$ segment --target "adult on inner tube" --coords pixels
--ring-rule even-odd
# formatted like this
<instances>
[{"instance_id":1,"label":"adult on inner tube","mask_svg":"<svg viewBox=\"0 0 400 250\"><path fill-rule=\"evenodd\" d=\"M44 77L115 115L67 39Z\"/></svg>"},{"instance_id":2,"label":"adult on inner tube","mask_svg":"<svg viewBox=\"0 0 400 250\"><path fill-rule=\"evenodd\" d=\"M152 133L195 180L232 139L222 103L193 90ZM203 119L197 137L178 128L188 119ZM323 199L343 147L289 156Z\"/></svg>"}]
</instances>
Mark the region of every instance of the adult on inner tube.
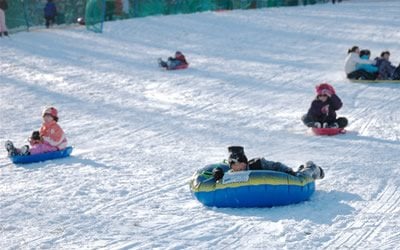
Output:
<instances>
[{"instance_id":1,"label":"adult on inner tube","mask_svg":"<svg viewBox=\"0 0 400 250\"><path fill-rule=\"evenodd\" d=\"M306 162L306 164L299 166L298 170L296 171L289 167L279 162L269 161L263 158L253 158L249 162L244 152L244 148L241 146L229 146L228 150L230 154L228 160L230 171L237 172L235 171L258 170L270 170L282 172L295 176L309 176L316 180L317 179L324 179L324 173L323 169L315 164L311 161ZM213 178L217 181L223 178L224 172L222 168L218 167L213 170Z\"/></svg>"}]
</instances>

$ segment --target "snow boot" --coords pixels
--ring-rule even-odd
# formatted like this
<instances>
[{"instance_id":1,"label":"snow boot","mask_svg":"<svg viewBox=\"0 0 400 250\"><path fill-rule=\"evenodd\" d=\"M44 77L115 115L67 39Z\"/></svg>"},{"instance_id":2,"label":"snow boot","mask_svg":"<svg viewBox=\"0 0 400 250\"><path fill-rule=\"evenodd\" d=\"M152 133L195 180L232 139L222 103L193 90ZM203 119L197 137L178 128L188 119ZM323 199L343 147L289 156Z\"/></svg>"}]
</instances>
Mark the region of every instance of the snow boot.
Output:
<instances>
[{"instance_id":1,"label":"snow boot","mask_svg":"<svg viewBox=\"0 0 400 250\"><path fill-rule=\"evenodd\" d=\"M300 165L297 170L296 172L299 172L304 169L304 165Z\"/></svg>"},{"instance_id":2,"label":"snow boot","mask_svg":"<svg viewBox=\"0 0 400 250\"><path fill-rule=\"evenodd\" d=\"M332 128L339 128L339 124L336 122L335 122L331 124L327 127Z\"/></svg>"},{"instance_id":3,"label":"snow boot","mask_svg":"<svg viewBox=\"0 0 400 250\"><path fill-rule=\"evenodd\" d=\"M321 128L322 127L320 122L315 122L313 125L314 128Z\"/></svg>"},{"instance_id":4,"label":"snow boot","mask_svg":"<svg viewBox=\"0 0 400 250\"><path fill-rule=\"evenodd\" d=\"M8 156L14 156L18 154L17 149L16 149L11 141L7 140L5 143L5 147L8 153Z\"/></svg>"},{"instance_id":5,"label":"snow boot","mask_svg":"<svg viewBox=\"0 0 400 250\"><path fill-rule=\"evenodd\" d=\"M318 179L323 179L325 176L324 170L320 167L318 167L320 171L320 178Z\"/></svg>"},{"instance_id":6,"label":"snow boot","mask_svg":"<svg viewBox=\"0 0 400 250\"><path fill-rule=\"evenodd\" d=\"M306 162L305 166L300 166L298 170L296 175L299 176L299 175L312 177L315 180L319 179L323 179L325 175L323 169L311 161L307 161L309 162Z\"/></svg>"},{"instance_id":7,"label":"snow boot","mask_svg":"<svg viewBox=\"0 0 400 250\"><path fill-rule=\"evenodd\" d=\"M29 146L27 145L23 145L25 146L21 147L20 151L20 155L29 155L30 154L29 150Z\"/></svg>"},{"instance_id":8,"label":"snow boot","mask_svg":"<svg viewBox=\"0 0 400 250\"><path fill-rule=\"evenodd\" d=\"M343 117L339 117L336 121L336 124L337 122L339 128L344 128L348 125L348 121L347 118Z\"/></svg>"},{"instance_id":9,"label":"snow boot","mask_svg":"<svg viewBox=\"0 0 400 250\"><path fill-rule=\"evenodd\" d=\"M160 58L159 57L158 62L159 66L165 68L169 67L168 66L167 63Z\"/></svg>"}]
</instances>

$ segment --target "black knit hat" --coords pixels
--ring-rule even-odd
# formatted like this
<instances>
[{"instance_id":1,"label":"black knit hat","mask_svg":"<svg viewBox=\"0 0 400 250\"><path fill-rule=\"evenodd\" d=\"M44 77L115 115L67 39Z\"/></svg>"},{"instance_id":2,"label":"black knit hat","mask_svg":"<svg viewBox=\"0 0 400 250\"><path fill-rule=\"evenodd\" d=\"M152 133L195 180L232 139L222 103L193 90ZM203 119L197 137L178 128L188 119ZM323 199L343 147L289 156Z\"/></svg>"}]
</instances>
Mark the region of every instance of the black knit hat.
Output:
<instances>
[{"instance_id":1,"label":"black knit hat","mask_svg":"<svg viewBox=\"0 0 400 250\"><path fill-rule=\"evenodd\" d=\"M231 165L235 163L241 162L242 163L248 163L248 160L244 152L244 148L241 146L231 146L227 148L229 149L228 150L230 154L230 155L228 159L228 163Z\"/></svg>"},{"instance_id":2,"label":"black knit hat","mask_svg":"<svg viewBox=\"0 0 400 250\"><path fill-rule=\"evenodd\" d=\"M360 51L360 55L359 56L361 57L365 55L370 56L371 54L370 50L366 49Z\"/></svg>"}]
</instances>

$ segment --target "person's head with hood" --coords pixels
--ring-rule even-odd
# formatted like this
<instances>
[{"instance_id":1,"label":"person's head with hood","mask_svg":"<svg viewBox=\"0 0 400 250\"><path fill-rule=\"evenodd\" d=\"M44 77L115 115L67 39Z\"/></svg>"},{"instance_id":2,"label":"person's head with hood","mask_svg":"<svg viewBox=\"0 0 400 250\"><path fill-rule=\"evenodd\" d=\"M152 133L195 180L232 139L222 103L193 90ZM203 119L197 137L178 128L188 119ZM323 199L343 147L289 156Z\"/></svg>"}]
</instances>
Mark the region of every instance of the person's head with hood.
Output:
<instances>
[{"instance_id":1,"label":"person's head with hood","mask_svg":"<svg viewBox=\"0 0 400 250\"><path fill-rule=\"evenodd\" d=\"M228 160L228 162L232 171L240 171L247 170L248 162L248 160L244 152L244 148L240 146L231 146L227 148L230 154Z\"/></svg>"},{"instance_id":2,"label":"person's head with hood","mask_svg":"<svg viewBox=\"0 0 400 250\"><path fill-rule=\"evenodd\" d=\"M365 59L369 59L371 54L370 50L366 49L362 50L361 49L359 56L360 54L360 58Z\"/></svg>"}]
</instances>

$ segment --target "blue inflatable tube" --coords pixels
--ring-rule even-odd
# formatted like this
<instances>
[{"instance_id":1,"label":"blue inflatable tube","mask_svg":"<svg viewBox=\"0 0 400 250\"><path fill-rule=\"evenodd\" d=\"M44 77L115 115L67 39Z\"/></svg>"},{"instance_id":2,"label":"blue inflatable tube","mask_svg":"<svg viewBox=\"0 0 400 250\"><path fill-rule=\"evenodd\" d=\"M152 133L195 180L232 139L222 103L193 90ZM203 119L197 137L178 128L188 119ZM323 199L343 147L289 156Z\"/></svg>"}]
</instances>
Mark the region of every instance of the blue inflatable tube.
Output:
<instances>
[{"instance_id":1,"label":"blue inflatable tube","mask_svg":"<svg viewBox=\"0 0 400 250\"><path fill-rule=\"evenodd\" d=\"M70 156L71 153L73 149L71 146L62 150L45 153L41 154L29 155L20 156L22 155L12 156L10 157L11 161L16 164L25 164L43 161L54 159L62 158Z\"/></svg>"},{"instance_id":2,"label":"blue inflatable tube","mask_svg":"<svg viewBox=\"0 0 400 250\"><path fill-rule=\"evenodd\" d=\"M255 170L235 172L231 172L227 164L221 163L209 165L199 170L195 173L190 181L190 188L192 193L196 199L206 206L239 208L242 207L268 207L285 205L297 203L308 200L315 191L315 182L313 178L306 176L294 176L281 172L266 170ZM212 170L217 167L224 169L224 175L222 179L216 182L213 177Z\"/></svg>"}]
</instances>

